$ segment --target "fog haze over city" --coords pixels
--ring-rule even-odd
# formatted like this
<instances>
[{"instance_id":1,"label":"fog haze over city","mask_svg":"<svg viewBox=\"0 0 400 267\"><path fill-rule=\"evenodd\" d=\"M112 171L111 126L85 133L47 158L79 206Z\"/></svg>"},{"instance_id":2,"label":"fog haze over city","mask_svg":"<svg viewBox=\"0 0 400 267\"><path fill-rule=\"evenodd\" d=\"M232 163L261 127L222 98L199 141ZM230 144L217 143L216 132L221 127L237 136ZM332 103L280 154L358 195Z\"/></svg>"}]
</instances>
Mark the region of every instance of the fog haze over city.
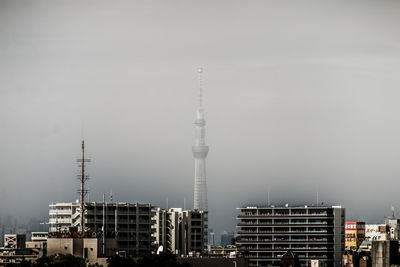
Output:
<instances>
[{"instance_id":1,"label":"fog haze over city","mask_svg":"<svg viewBox=\"0 0 400 267\"><path fill-rule=\"evenodd\" d=\"M245 4L239 1L15 1L0 1L0 184L0 216L12 216L22 221L33 217L46 218L50 202L73 202L78 196L77 165L75 161L80 155L80 142L84 137L88 155L93 160L88 169L91 178L88 183L91 201L101 201L104 192L108 198L112 189L115 201L143 202L165 207L167 198L170 207L193 206L193 158L191 150L194 140L194 124L198 88L197 67L202 66L204 70L204 106L207 123L206 142L211 147L207 159L207 174L210 227L217 232L235 230L236 207L267 204L268 190L271 204L316 204L317 191L320 203L345 206L348 219L380 222L384 216L391 214L391 205L400 209L398 190L400 182L400 50L399 19L400 3L395 1L323 1L253 1Z\"/></svg>"}]
</instances>

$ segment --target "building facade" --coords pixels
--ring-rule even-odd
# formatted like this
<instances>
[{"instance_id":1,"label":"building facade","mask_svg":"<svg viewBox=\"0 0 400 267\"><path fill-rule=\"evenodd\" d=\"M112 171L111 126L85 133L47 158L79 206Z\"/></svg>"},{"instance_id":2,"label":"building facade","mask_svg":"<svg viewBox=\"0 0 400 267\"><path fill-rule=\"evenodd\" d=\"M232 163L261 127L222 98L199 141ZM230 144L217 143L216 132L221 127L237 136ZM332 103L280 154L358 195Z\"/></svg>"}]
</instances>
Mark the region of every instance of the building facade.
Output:
<instances>
[{"instance_id":1,"label":"building facade","mask_svg":"<svg viewBox=\"0 0 400 267\"><path fill-rule=\"evenodd\" d=\"M163 246L164 250L171 252L178 255L188 255L198 253L202 254L207 246L207 232L208 224L207 211L193 210L183 210L180 208L172 208L167 211L162 209L158 208L155 215L155 242L157 246Z\"/></svg>"},{"instance_id":2,"label":"building facade","mask_svg":"<svg viewBox=\"0 0 400 267\"><path fill-rule=\"evenodd\" d=\"M153 218L155 214L154 208L151 204L129 203L109 203L85 202L85 235L89 235L94 238L100 237L106 239L115 238L117 246L116 249L124 251L129 255L139 255L147 253L154 250L154 240L153 235L154 229L153 225L155 222ZM81 219L80 218L80 203L78 201L70 203L58 203L50 205L49 216L49 234L54 236L55 233L66 233L75 231L80 228Z\"/></svg>"},{"instance_id":3,"label":"building facade","mask_svg":"<svg viewBox=\"0 0 400 267\"><path fill-rule=\"evenodd\" d=\"M346 249L355 249L359 247L364 240L365 238L365 222L346 222L345 225L345 245Z\"/></svg>"},{"instance_id":4,"label":"building facade","mask_svg":"<svg viewBox=\"0 0 400 267\"><path fill-rule=\"evenodd\" d=\"M282 257L288 250L292 250L299 258L300 266L310 266L312 260L317 260L324 263L327 266L337 267L341 266L342 255L344 251L345 215L345 209L339 206L328 207L324 206L304 206L292 207L287 205L278 207L273 206L263 207L249 207L239 208L240 212L237 218L239 220L237 225L238 231L236 243L239 249L249 261L249 266L266 266L275 264L279 264Z\"/></svg>"}]
</instances>

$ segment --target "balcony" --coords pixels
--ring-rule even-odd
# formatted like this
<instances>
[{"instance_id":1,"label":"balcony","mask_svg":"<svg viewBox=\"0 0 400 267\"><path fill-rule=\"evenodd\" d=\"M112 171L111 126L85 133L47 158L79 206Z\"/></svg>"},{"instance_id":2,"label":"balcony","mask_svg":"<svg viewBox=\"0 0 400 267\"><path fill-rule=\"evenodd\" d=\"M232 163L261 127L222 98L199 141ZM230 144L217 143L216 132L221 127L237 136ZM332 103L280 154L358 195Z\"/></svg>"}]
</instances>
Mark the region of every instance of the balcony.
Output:
<instances>
[{"instance_id":1,"label":"balcony","mask_svg":"<svg viewBox=\"0 0 400 267\"><path fill-rule=\"evenodd\" d=\"M70 215L72 214L72 210L70 209L57 210L59 209L55 210L51 210L49 211L49 215Z\"/></svg>"},{"instance_id":2,"label":"balcony","mask_svg":"<svg viewBox=\"0 0 400 267\"><path fill-rule=\"evenodd\" d=\"M51 224L71 224L72 222L73 221L69 218L70 219L50 219L49 222Z\"/></svg>"}]
</instances>

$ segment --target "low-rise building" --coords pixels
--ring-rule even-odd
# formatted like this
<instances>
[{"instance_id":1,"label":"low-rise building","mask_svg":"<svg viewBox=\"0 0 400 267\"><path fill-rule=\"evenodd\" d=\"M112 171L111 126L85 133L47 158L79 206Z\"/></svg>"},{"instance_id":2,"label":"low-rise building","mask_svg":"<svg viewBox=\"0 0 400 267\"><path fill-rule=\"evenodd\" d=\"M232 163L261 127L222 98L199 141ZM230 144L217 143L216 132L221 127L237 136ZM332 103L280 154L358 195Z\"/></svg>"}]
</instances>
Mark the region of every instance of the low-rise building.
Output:
<instances>
[{"instance_id":1,"label":"low-rise building","mask_svg":"<svg viewBox=\"0 0 400 267\"><path fill-rule=\"evenodd\" d=\"M365 222L346 222L345 225L345 247L348 249L355 249L359 247L362 242L365 238Z\"/></svg>"},{"instance_id":2,"label":"low-rise building","mask_svg":"<svg viewBox=\"0 0 400 267\"><path fill-rule=\"evenodd\" d=\"M40 256L45 255L46 255L47 251L47 242L48 232L32 232L31 235L31 241L26 241L26 248L29 248L35 250L39 253Z\"/></svg>"},{"instance_id":3,"label":"low-rise building","mask_svg":"<svg viewBox=\"0 0 400 267\"><path fill-rule=\"evenodd\" d=\"M389 235L390 229L390 227L385 224L366 224L365 229L365 238L366 240L375 241L383 241L391 239L389 238L390 234Z\"/></svg>"},{"instance_id":4,"label":"low-rise building","mask_svg":"<svg viewBox=\"0 0 400 267\"><path fill-rule=\"evenodd\" d=\"M26 248L26 235L18 234L4 234L4 247L0 248L0 266L3 266L3 264L9 264L13 263L18 264L24 260L28 260L32 261L37 259L39 255L39 250L32 249L30 248Z\"/></svg>"},{"instance_id":5,"label":"low-rise building","mask_svg":"<svg viewBox=\"0 0 400 267\"><path fill-rule=\"evenodd\" d=\"M25 249L26 245L26 235L24 234L5 234L4 237L4 248L15 249Z\"/></svg>"},{"instance_id":6,"label":"low-rise building","mask_svg":"<svg viewBox=\"0 0 400 267\"><path fill-rule=\"evenodd\" d=\"M106 259L116 253L117 243L116 239L107 239L103 240L102 238L74 238L50 237L47 241L47 254L50 255L65 254L69 254L89 260L88 263L93 264L97 263L106 266Z\"/></svg>"}]
</instances>

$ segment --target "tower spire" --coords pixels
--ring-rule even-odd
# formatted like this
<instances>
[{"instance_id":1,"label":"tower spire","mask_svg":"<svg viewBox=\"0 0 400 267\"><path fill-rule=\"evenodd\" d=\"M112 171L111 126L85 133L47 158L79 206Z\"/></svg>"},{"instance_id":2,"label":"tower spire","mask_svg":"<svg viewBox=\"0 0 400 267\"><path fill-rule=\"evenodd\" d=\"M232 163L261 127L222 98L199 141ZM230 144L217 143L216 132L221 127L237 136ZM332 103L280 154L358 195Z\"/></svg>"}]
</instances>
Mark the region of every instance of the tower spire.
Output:
<instances>
[{"instance_id":1,"label":"tower spire","mask_svg":"<svg viewBox=\"0 0 400 267\"><path fill-rule=\"evenodd\" d=\"M202 109L202 105L203 103L202 104L203 98L202 100L203 96L202 93L203 87L202 89L203 85L203 81L202 77L203 69L202 67L199 67L198 70L199 89L199 104L198 108L201 109Z\"/></svg>"}]
</instances>

